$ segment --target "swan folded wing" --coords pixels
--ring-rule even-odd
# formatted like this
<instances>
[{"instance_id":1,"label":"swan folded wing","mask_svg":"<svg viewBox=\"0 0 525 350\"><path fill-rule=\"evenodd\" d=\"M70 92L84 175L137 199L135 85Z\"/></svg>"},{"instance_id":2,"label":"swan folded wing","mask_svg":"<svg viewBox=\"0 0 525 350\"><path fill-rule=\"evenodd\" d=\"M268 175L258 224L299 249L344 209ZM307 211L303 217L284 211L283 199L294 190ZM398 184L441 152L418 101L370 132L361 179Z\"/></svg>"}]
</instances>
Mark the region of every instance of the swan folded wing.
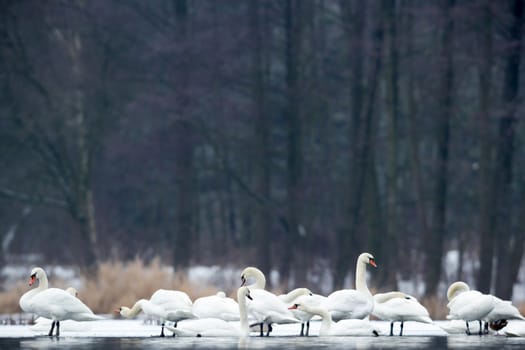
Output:
<instances>
[{"instance_id":1,"label":"swan folded wing","mask_svg":"<svg viewBox=\"0 0 525 350\"><path fill-rule=\"evenodd\" d=\"M491 311L487 316L487 320L494 321L502 319L518 319L525 320L525 319L520 313L518 309L508 300L503 300L497 297L492 296L494 301L494 307Z\"/></svg>"},{"instance_id":2,"label":"swan folded wing","mask_svg":"<svg viewBox=\"0 0 525 350\"><path fill-rule=\"evenodd\" d=\"M426 308L418 302L415 298L393 298L383 303L376 303L372 314L384 320L395 321L416 321L426 323L433 323Z\"/></svg>"},{"instance_id":3,"label":"swan folded wing","mask_svg":"<svg viewBox=\"0 0 525 350\"><path fill-rule=\"evenodd\" d=\"M168 310L167 309L165 319L173 322L177 322L181 320L198 318L197 317L191 310Z\"/></svg>"},{"instance_id":4,"label":"swan folded wing","mask_svg":"<svg viewBox=\"0 0 525 350\"><path fill-rule=\"evenodd\" d=\"M281 301L278 297L271 293L261 289L255 289L251 291L252 300L248 300L247 305L248 313L258 322L281 323L300 323L301 321L297 320L293 315L286 304Z\"/></svg>"},{"instance_id":5,"label":"swan folded wing","mask_svg":"<svg viewBox=\"0 0 525 350\"><path fill-rule=\"evenodd\" d=\"M176 328L167 325L166 328L178 336L185 337L215 337L238 336L240 335L240 331L231 324L223 320L211 318L207 318L203 319L186 320L179 323Z\"/></svg>"},{"instance_id":6,"label":"swan folded wing","mask_svg":"<svg viewBox=\"0 0 525 350\"><path fill-rule=\"evenodd\" d=\"M476 291L468 291L460 294L453 298L447 305L450 311L446 319L462 319L466 321L479 320L483 319L494 307L494 299L489 295L482 294Z\"/></svg>"},{"instance_id":7,"label":"swan folded wing","mask_svg":"<svg viewBox=\"0 0 525 350\"><path fill-rule=\"evenodd\" d=\"M322 306L328 310L332 316L332 320L351 319L362 319L368 316L373 311L374 305L373 298L356 290L348 289L346 290L342 290L336 291L329 295Z\"/></svg>"},{"instance_id":8,"label":"swan folded wing","mask_svg":"<svg viewBox=\"0 0 525 350\"><path fill-rule=\"evenodd\" d=\"M155 304L160 305L173 305L171 304L180 305L192 305L192 302L188 295L184 292L172 290L159 289L151 296L150 301Z\"/></svg>"},{"instance_id":9,"label":"swan folded wing","mask_svg":"<svg viewBox=\"0 0 525 350\"><path fill-rule=\"evenodd\" d=\"M40 316L52 319L70 319L78 321L86 321L103 319L102 317L96 315L84 304L80 300L66 292L60 289L55 288L51 288L37 294L30 301L32 311Z\"/></svg>"},{"instance_id":10,"label":"swan folded wing","mask_svg":"<svg viewBox=\"0 0 525 350\"><path fill-rule=\"evenodd\" d=\"M346 319L338 322L332 323L329 334L335 336L375 336L380 333L368 320L352 319Z\"/></svg>"}]
</instances>

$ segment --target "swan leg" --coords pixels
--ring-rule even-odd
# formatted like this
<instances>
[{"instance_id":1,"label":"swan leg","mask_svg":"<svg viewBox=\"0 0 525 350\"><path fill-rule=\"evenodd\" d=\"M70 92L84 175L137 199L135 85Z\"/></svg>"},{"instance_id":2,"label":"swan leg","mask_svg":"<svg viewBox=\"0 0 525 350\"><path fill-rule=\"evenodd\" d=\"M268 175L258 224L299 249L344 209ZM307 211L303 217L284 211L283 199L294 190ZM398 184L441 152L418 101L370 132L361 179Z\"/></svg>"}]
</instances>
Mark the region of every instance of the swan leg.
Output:
<instances>
[{"instance_id":1,"label":"swan leg","mask_svg":"<svg viewBox=\"0 0 525 350\"><path fill-rule=\"evenodd\" d=\"M60 334L59 330L60 326L60 322L58 321L56 321L56 336L59 337L59 332Z\"/></svg>"},{"instance_id":2,"label":"swan leg","mask_svg":"<svg viewBox=\"0 0 525 350\"><path fill-rule=\"evenodd\" d=\"M301 323L301 327L300 336L304 336L304 323Z\"/></svg>"},{"instance_id":3,"label":"swan leg","mask_svg":"<svg viewBox=\"0 0 525 350\"><path fill-rule=\"evenodd\" d=\"M306 326L307 324L306 332L306 336L310 336L309 335L310 321L307 321Z\"/></svg>"},{"instance_id":4,"label":"swan leg","mask_svg":"<svg viewBox=\"0 0 525 350\"><path fill-rule=\"evenodd\" d=\"M164 330L165 324L164 321L161 325L161 332L160 337L165 337Z\"/></svg>"},{"instance_id":5,"label":"swan leg","mask_svg":"<svg viewBox=\"0 0 525 350\"><path fill-rule=\"evenodd\" d=\"M393 336L393 329L394 323L395 322L391 321L390 326L390 336Z\"/></svg>"},{"instance_id":6,"label":"swan leg","mask_svg":"<svg viewBox=\"0 0 525 350\"><path fill-rule=\"evenodd\" d=\"M479 335L481 336L483 333L483 329L482 322L481 320L477 321L479 322Z\"/></svg>"},{"instance_id":7,"label":"swan leg","mask_svg":"<svg viewBox=\"0 0 525 350\"><path fill-rule=\"evenodd\" d=\"M268 337L272 331L273 329L271 325L271 323L269 323L268 326L268 328L266 336Z\"/></svg>"},{"instance_id":8,"label":"swan leg","mask_svg":"<svg viewBox=\"0 0 525 350\"><path fill-rule=\"evenodd\" d=\"M484 334L488 334L489 332L489 323L487 320L484 325Z\"/></svg>"},{"instance_id":9,"label":"swan leg","mask_svg":"<svg viewBox=\"0 0 525 350\"><path fill-rule=\"evenodd\" d=\"M55 325L55 321L52 321L51 328L48 334L48 336L52 336L53 334L54 329Z\"/></svg>"},{"instance_id":10,"label":"swan leg","mask_svg":"<svg viewBox=\"0 0 525 350\"><path fill-rule=\"evenodd\" d=\"M258 324L260 325L260 337L263 337L264 336L263 327L263 323Z\"/></svg>"},{"instance_id":11,"label":"swan leg","mask_svg":"<svg viewBox=\"0 0 525 350\"><path fill-rule=\"evenodd\" d=\"M172 327L176 328L177 326L177 322L174 322L174 326ZM174 333L173 332L172 337L175 337L177 335Z\"/></svg>"},{"instance_id":12,"label":"swan leg","mask_svg":"<svg viewBox=\"0 0 525 350\"><path fill-rule=\"evenodd\" d=\"M401 321L400 331L399 336L402 336L404 324L404 321Z\"/></svg>"},{"instance_id":13,"label":"swan leg","mask_svg":"<svg viewBox=\"0 0 525 350\"><path fill-rule=\"evenodd\" d=\"M469 328L469 324L467 320L466 322L466 329L467 327L466 333L467 335L471 335L470 329Z\"/></svg>"}]
</instances>

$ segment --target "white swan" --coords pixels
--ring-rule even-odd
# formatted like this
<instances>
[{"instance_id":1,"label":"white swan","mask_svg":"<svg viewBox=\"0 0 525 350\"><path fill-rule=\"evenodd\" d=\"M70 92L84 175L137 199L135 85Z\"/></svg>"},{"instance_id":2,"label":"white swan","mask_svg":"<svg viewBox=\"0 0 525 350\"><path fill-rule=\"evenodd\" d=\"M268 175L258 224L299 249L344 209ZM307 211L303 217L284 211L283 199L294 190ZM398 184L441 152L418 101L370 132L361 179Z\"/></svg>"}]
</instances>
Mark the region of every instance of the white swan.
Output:
<instances>
[{"instance_id":1,"label":"white swan","mask_svg":"<svg viewBox=\"0 0 525 350\"><path fill-rule=\"evenodd\" d=\"M74 296L61 289L55 288L47 288L48 284L47 276L45 272L42 268L36 268L32 270L30 282L32 284L35 280L39 280L38 291L30 294L26 293L21 297L20 304L24 311L34 313L39 316L47 318L52 320L51 327L48 335L53 336L53 331L56 325L56 336L60 336L60 321L68 320L83 321L90 321L104 319L102 317L94 314L87 306Z\"/></svg>"},{"instance_id":2,"label":"white swan","mask_svg":"<svg viewBox=\"0 0 525 350\"><path fill-rule=\"evenodd\" d=\"M176 323L181 320L194 318L196 317L192 312L192 302L188 295L185 292L172 290L159 289L153 294L149 300L145 299L140 299L130 308L124 306L115 312L119 313L122 316L128 318L134 317L142 311L147 315L158 318L161 322L161 332L160 336L164 338L164 333L165 321L171 321Z\"/></svg>"},{"instance_id":3,"label":"white swan","mask_svg":"<svg viewBox=\"0 0 525 350\"><path fill-rule=\"evenodd\" d=\"M372 311L374 307L374 301L372 295L369 290L366 283L366 265L371 265L377 267L374 257L368 253L363 253L357 258L356 271L356 289L349 289L339 290L334 292L328 296L321 306L329 311L334 321L338 321L344 319L362 319L368 316Z\"/></svg>"},{"instance_id":4,"label":"white swan","mask_svg":"<svg viewBox=\"0 0 525 350\"><path fill-rule=\"evenodd\" d=\"M471 290L465 282L457 281L450 285L447 291L447 298L450 302L446 305L449 309L449 315L447 315L447 319L454 320L464 320L466 323L467 333L468 335L472 334L470 331L468 322L477 320L479 323L479 335L482 335L482 320L486 318L493 309L495 305L495 301L493 296L480 293L479 291Z\"/></svg>"},{"instance_id":5,"label":"white swan","mask_svg":"<svg viewBox=\"0 0 525 350\"><path fill-rule=\"evenodd\" d=\"M217 318L226 321L239 321L240 317L239 312L239 305L234 299L227 297L224 292L221 291L214 295L197 298L193 303L192 312L199 318Z\"/></svg>"},{"instance_id":6,"label":"white swan","mask_svg":"<svg viewBox=\"0 0 525 350\"><path fill-rule=\"evenodd\" d=\"M333 322L330 313L322 307L317 307L302 303L296 303L289 309L297 309L312 314L320 315L322 318L321 326L319 332L319 336L379 336L379 331L367 320L351 319L347 319L337 322Z\"/></svg>"},{"instance_id":7,"label":"white swan","mask_svg":"<svg viewBox=\"0 0 525 350\"><path fill-rule=\"evenodd\" d=\"M246 267L241 273L241 286L245 286L249 278L254 278L256 282L248 286L253 300L249 300L247 303L247 309L248 315L257 322L255 323L260 325L260 336L263 336L263 328L264 324L268 324L267 337L272 330L272 323L301 323L301 321L295 318L291 311L289 310L287 305L274 294L263 289L266 283L266 279L263 272L255 267Z\"/></svg>"},{"instance_id":8,"label":"white swan","mask_svg":"<svg viewBox=\"0 0 525 350\"><path fill-rule=\"evenodd\" d=\"M244 337L249 335L249 327L247 318L246 303L246 298L251 299L250 290L246 287L240 287L237 292L238 306L238 311L240 323L240 328L238 328L233 324L222 319L212 318L207 318L188 320L182 321L178 323L177 327L165 326L168 330L172 331L175 335L183 337L220 337L239 336Z\"/></svg>"},{"instance_id":9,"label":"white swan","mask_svg":"<svg viewBox=\"0 0 525 350\"><path fill-rule=\"evenodd\" d=\"M401 322L400 331L399 335L402 336L404 323L406 321L413 321L427 323L433 323L426 308L418 302L416 298L398 291L392 291L394 292L382 293L378 293L373 296L375 305L372 314L382 320L390 321L390 336L393 336L393 328L394 322L399 321Z\"/></svg>"},{"instance_id":10,"label":"white swan","mask_svg":"<svg viewBox=\"0 0 525 350\"><path fill-rule=\"evenodd\" d=\"M313 297L313 293L307 288L296 288L286 294L282 294L277 297L287 305L291 305L297 300L302 297ZM313 316L312 314L302 311L295 309L291 309L292 313L294 317L301 321L301 327L300 336L309 335L310 320ZM306 332L303 331L306 323Z\"/></svg>"}]
</instances>

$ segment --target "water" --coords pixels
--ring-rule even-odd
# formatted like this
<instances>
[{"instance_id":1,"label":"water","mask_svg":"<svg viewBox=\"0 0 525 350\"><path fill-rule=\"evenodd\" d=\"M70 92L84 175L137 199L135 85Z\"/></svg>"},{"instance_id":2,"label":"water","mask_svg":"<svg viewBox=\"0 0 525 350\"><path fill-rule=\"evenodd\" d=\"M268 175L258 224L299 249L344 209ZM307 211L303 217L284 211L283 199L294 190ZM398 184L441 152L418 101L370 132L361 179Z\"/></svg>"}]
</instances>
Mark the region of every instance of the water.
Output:
<instances>
[{"instance_id":1,"label":"water","mask_svg":"<svg viewBox=\"0 0 525 350\"><path fill-rule=\"evenodd\" d=\"M279 349L287 348L302 349L430 349L523 349L525 345L525 338L509 338L502 336L476 336L457 335L453 336L423 336L391 337L387 336L377 337L335 337L331 338L282 336L265 338L251 337L243 341L232 338L174 338L170 337L162 338L158 337L108 338L69 337L53 338L42 336L31 338L0 338L0 349L46 349L105 350L120 349L124 350L141 349Z\"/></svg>"},{"instance_id":2,"label":"water","mask_svg":"<svg viewBox=\"0 0 525 350\"><path fill-rule=\"evenodd\" d=\"M299 325L276 325L270 337L259 338L256 331L248 338L184 338L168 336L160 339L160 326L155 323L146 323L142 320L116 320L108 319L94 322L83 322L65 321L61 323L61 337L48 337L49 324L41 323L32 326L14 325L0 326L0 349L62 349L84 350L139 349L258 349L325 349L329 350L346 349L480 349L525 349L525 338L509 338L502 335L466 336L463 329L457 330L458 334L448 334L442 328L448 325L449 332L453 330L449 321L437 321L433 324L423 324L415 322L405 322L404 337L388 336L390 327L388 322L372 321L382 335L378 337L318 337L320 322L313 321L310 329L312 337L298 337ZM399 331L399 324L393 328L396 335ZM524 324L519 322L515 326Z\"/></svg>"}]
</instances>

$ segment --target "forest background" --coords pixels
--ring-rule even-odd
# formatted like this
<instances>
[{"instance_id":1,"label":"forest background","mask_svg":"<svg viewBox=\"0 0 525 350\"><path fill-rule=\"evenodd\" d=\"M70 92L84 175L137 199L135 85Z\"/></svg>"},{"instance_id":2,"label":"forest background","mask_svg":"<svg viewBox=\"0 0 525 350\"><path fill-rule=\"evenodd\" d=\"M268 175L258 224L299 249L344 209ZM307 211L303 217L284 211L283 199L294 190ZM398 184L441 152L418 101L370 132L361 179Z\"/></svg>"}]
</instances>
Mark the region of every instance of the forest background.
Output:
<instances>
[{"instance_id":1,"label":"forest background","mask_svg":"<svg viewBox=\"0 0 525 350\"><path fill-rule=\"evenodd\" d=\"M511 299L523 258L525 215L525 134L523 119L523 48L524 0L489 1L343 0L160 0L64 1L0 0L0 20L0 262L72 265L93 278L107 262L158 261L180 272L197 265L257 266L265 272L278 271L277 285L284 290L305 285L315 291L352 286L355 261L361 251L373 252L380 267L369 275L375 290L397 289L404 280L419 284L419 296L443 299L447 284L461 278L477 289ZM446 263L448 252L455 252L457 264Z\"/></svg>"}]
</instances>

